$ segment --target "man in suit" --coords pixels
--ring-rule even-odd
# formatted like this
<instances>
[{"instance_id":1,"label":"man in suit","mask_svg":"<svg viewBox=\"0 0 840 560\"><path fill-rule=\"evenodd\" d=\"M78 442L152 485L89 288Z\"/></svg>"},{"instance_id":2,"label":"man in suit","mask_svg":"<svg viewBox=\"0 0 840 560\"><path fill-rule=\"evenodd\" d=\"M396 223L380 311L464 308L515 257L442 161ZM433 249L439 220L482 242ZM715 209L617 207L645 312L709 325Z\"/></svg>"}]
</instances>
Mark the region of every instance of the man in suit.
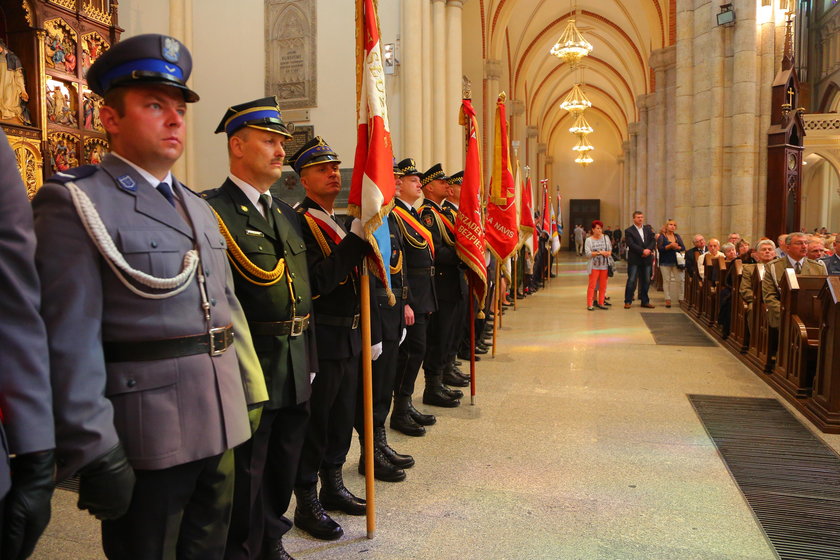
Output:
<instances>
[{"instance_id":1,"label":"man in suit","mask_svg":"<svg viewBox=\"0 0 840 560\"><path fill-rule=\"evenodd\" d=\"M685 261L686 271L687 275L696 276L698 271L698 260L699 256L704 254L707 250L705 237L700 234L696 234L693 239L693 247L686 251Z\"/></svg>"},{"instance_id":2,"label":"man in suit","mask_svg":"<svg viewBox=\"0 0 840 560\"><path fill-rule=\"evenodd\" d=\"M427 332L427 346L423 366L426 385L423 396L423 404L450 408L459 406L463 393L456 389L450 389L443 384L443 373L450 368L450 361L454 359L454 352L450 360L450 350L458 350L452 343L461 316L460 312L465 296L462 280L463 275L459 268L459 261L455 250L454 225L443 211L442 204L449 191L448 178L438 162L425 172L422 178L424 198L420 211L421 222L431 232L435 248L434 265L435 277L435 289L439 304L438 310L431 316Z\"/></svg>"},{"instance_id":3,"label":"man in suit","mask_svg":"<svg viewBox=\"0 0 840 560\"><path fill-rule=\"evenodd\" d=\"M294 209L270 194L269 188L281 176L285 153L284 144L292 137L272 96L233 106L226 111L215 133L226 133L230 172L220 188L205 193L205 198L217 213L233 267L235 290L246 316L269 394L253 437L235 449L236 483L231 521L225 554L227 560L255 558L279 560L292 558L283 550L282 537L293 525L284 515L289 504L309 415L310 375L315 369L314 335L310 329L311 300L305 246Z\"/></svg>"},{"instance_id":4,"label":"man in suit","mask_svg":"<svg viewBox=\"0 0 840 560\"><path fill-rule=\"evenodd\" d=\"M79 474L79 506L102 519L102 541L106 556L119 559L222 558L233 493L233 448L251 437L248 407L266 400L267 393L242 310L233 292L233 283L217 221L205 202L177 181L169 171L183 151L185 106L199 97L185 85L191 70L191 55L176 38L142 34L117 43L94 63L87 76L91 90L105 98L100 115L113 151L97 166L87 166L57 175L43 186L34 200L35 229L38 238L37 263L43 286L42 314L48 331L56 429L58 480Z\"/></svg>"},{"instance_id":5,"label":"man in suit","mask_svg":"<svg viewBox=\"0 0 840 560\"><path fill-rule=\"evenodd\" d=\"M434 281L434 263L435 245L431 233L420 221L419 215L413 206L422 196L421 174L412 158L406 158L397 164L402 175L392 214L401 232L404 242L405 267L407 268L408 296L404 310L406 336L399 348L394 389L394 401L390 427L407 435L418 437L426 433L425 426L433 425L436 421L435 416L422 413L413 406L412 399L416 379L426 352L428 323L430 315L438 309Z\"/></svg>"},{"instance_id":6,"label":"man in suit","mask_svg":"<svg viewBox=\"0 0 840 560\"><path fill-rule=\"evenodd\" d=\"M3 420L0 430L0 452L4 453L0 465L0 525L3 537L0 546L0 558L28 558L50 518L50 501L53 491L54 449L55 443L46 331L39 313L41 297L39 281L35 266L36 239L33 230L32 209L11 148L4 132L0 130L0 240L0 291L3 295L0 316L0 362L4 371L0 375L0 410Z\"/></svg>"},{"instance_id":7,"label":"man in suit","mask_svg":"<svg viewBox=\"0 0 840 560\"><path fill-rule=\"evenodd\" d=\"M755 298L752 287L752 278L754 274L759 274L762 282L765 274L765 265L776 258L775 253L775 245L772 240L767 239L763 239L756 244L756 254L757 262L753 264L744 264L742 270L742 276L739 288L741 299L748 305L748 311L752 309ZM749 321L746 325L749 326Z\"/></svg>"},{"instance_id":8,"label":"man in suit","mask_svg":"<svg viewBox=\"0 0 840 560\"><path fill-rule=\"evenodd\" d=\"M300 177L306 196L297 209L305 244L315 316L318 353L318 372L312 384L310 419L298 468L294 491L297 499L294 524L318 539L336 540L343 535L343 529L324 510L339 510L351 515L365 515L365 501L350 493L344 485L342 471L351 442L354 423L361 350L359 268L369 245L365 240L361 220L353 219L348 232L344 220L336 219L334 203L341 189L340 159L333 149L319 136L304 144L288 161ZM320 494L315 494L319 475L322 483Z\"/></svg>"},{"instance_id":9,"label":"man in suit","mask_svg":"<svg viewBox=\"0 0 840 560\"><path fill-rule=\"evenodd\" d=\"M639 285L639 296L642 308L655 308L649 301L648 291L651 278L655 244L655 234L651 226L644 223L644 214L640 211L634 211L633 216L633 225L626 229L624 235L628 248L628 277L625 290L624 308L629 309L632 303L634 290L637 280Z\"/></svg>"},{"instance_id":10,"label":"man in suit","mask_svg":"<svg viewBox=\"0 0 840 560\"><path fill-rule=\"evenodd\" d=\"M820 261L809 259L806 256L809 236L804 233L796 232L788 235L785 240L786 253L784 257L776 258L765 265L765 272L762 284L762 293L768 316L768 326L774 329L778 329L780 325L780 283L786 268L794 268L796 275L822 275L827 274L825 265Z\"/></svg>"},{"instance_id":11,"label":"man in suit","mask_svg":"<svg viewBox=\"0 0 840 560\"><path fill-rule=\"evenodd\" d=\"M829 275L840 275L840 234L835 239L833 247L833 254L829 256L826 256L821 259L827 269Z\"/></svg>"}]
</instances>

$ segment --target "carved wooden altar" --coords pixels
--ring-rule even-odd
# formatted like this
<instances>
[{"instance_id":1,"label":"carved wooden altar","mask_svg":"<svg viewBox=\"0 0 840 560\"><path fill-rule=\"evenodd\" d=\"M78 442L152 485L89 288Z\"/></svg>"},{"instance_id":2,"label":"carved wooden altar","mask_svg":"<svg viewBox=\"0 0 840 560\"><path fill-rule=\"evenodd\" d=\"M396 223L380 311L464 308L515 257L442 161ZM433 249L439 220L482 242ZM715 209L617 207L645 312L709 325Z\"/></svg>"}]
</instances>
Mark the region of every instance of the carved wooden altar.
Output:
<instances>
[{"instance_id":1,"label":"carved wooden altar","mask_svg":"<svg viewBox=\"0 0 840 560\"><path fill-rule=\"evenodd\" d=\"M0 126L6 133L17 158L19 169L31 197L46 179L56 172L89 163L97 163L108 150L107 139L99 121L99 110L102 100L88 89L85 77L90 65L117 41L122 30L117 26L118 0L15 0L3 3L0 12Z\"/></svg>"}]
</instances>

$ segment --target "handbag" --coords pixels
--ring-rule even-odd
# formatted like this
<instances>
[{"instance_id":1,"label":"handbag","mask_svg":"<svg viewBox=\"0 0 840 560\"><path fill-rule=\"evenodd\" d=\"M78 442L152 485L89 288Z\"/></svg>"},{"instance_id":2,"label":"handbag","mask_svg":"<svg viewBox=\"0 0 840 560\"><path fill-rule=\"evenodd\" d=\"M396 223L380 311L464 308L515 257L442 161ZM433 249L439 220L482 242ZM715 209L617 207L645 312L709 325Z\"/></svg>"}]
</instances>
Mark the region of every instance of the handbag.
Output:
<instances>
[{"instance_id":1,"label":"handbag","mask_svg":"<svg viewBox=\"0 0 840 560\"><path fill-rule=\"evenodd\" d=\"M679 270L684 270L685 268L685 253L683 252L677 252L676 255L676 265Z\"/></svg>"},{"instance_id":2,"label":"handbag","mask_svg":"<svg viewBox=\"0 0 840 560\"><path fill-rule=\"evenodd\" d=\"M608 259L607 276L610 277L614 277L615 269L615 265L614 260L612 256L611 255Z\"/></svg>"}]
</instances>

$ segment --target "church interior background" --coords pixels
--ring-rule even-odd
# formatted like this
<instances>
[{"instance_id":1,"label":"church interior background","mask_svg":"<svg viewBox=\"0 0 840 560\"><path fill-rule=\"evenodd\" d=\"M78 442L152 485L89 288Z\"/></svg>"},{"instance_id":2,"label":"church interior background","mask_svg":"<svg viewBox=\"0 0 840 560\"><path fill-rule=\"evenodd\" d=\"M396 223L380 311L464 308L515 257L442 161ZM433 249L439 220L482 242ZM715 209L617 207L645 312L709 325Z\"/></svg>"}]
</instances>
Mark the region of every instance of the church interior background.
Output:
<instances>
[{"instance_id":1,"label":"church interior background","mask_svg":"<svg viewBox=\"0 0 840 560\"><path fill-rule=\"evenodd\" d=\"M463 167L463 129L458 123L458 109L465 82L479 111L486 172L492 159L492 124L497 95L505 91L511 138L520 163L535 180L547 179L553 194L562 197L562 214L568 217L570 199L600 199L601 218L606 224L628 226L632 210L642 210L656 227L673 217L684 234L724 235L734 230L753 240L765 234L768 184L769 135L775 110L772 86L783 66L787 35L799 88L783 99L806 133L791 168L782 173L802 182L796 200L801 227L840 230L840 12L834 0L626 0L595 2L542 0L380 0L380 25L386 49L389 118L396 158L413 157L424 170L439 161L451 173ZM277 96L286 119L297 124L297 141L321 134L343 157L345 171L349 173L355 146L354 3L328 0L244 0L236 2L177 0L5 0L0 4L0 38L5 46L0 61L0 118L16 149L22 173L33 192L54 171L100 159L108 144L98 125L98 100L85 86L84 75L92 60L121 37L154 31L174 35L190 47L194 57L192 85L203 99L189 110L187 149L175 172L196 191L218 186L226 174L225 141L211 132L227 106L266 94ZM575 66L549 53L572 21L593 50ZM570 132L578 117L560 104L578 90L592 103L582 114L593 132L584 136ZM594 147L587 166L575 162L581 140ZM290 171L275 190L299 192Z\"/></svg>"}]
</instances>

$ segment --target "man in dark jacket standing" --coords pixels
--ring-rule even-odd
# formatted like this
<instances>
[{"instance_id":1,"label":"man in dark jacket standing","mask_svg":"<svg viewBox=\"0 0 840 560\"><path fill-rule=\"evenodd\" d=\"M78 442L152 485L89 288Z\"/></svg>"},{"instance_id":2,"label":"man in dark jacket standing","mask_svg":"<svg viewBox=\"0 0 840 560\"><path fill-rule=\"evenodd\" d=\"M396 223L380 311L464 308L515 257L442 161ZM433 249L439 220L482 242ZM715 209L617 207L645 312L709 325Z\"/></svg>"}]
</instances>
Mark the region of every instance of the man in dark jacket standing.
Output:
<instances>
[{"instance_id":1,"label":"man in dark jacket standing","mask_svg":"<svg viewBox=\"0 0 840 560\"><path fill-rule=\"evenodd\" d=\"M225 555L228 560L259 558L278 560L288 558L280 539L293 525L284 515L289 503L309 417L310 373L316 371L313 333L309 330L311 301L305 246L295 210L269 193L270 186L281 176L285 154L284 145L291 136L279 112L276 99L270 96L227 109L216 131L227 135L230 172L221 187L206 194L205 198L217 213L233 267L235 291L247 318L269 395L253 437L235 449L235 487L233 508Z\"/></svg>"},{"instance_id":2,"label":"man in dark jacket standing","mask_svg":"<svg viewBox=\"0 0 840 560\"><path fill-rule=\"evenodd\" d=\"M653 253L655 246L655 234L652 227L644 222L644 213L636 210L633 214L633 225L625 229L625 237L628 250L628 277L625 291L624 308L629 309L632 303L634 289L638 279L639 285L639 296L642 308L655 308L649 301L648 291L651 278L653 261Z\"/></svg>"}]
</instances>

